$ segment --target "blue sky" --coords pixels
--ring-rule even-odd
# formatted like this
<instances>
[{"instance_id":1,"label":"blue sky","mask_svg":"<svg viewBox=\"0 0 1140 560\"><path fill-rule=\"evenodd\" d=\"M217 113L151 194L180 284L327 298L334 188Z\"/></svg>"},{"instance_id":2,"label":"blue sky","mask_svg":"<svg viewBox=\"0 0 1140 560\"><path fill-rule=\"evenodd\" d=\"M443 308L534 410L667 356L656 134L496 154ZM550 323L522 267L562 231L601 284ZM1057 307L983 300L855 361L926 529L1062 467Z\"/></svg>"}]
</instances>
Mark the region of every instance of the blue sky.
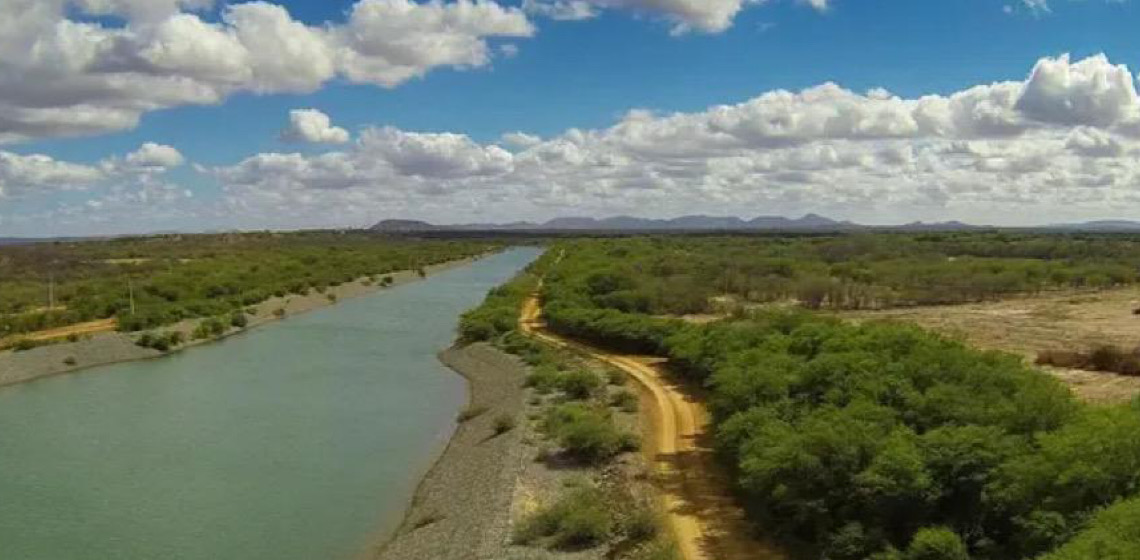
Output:
<instances>
[{"instance_id":1,"label":"blue sky","mask_svg":"<svg viewBox=\"0 0 1140 560\"><path fill-rule=\"evenodd\" d=\"M832 81L857 96L880 87L907 103L931 94L948 98L975 86L1026 81L1040 59L1070 54L1066 66L1103 52L1106 61L1079 71L1094 74L1140 63L1140 12L1135 1L1052 0L1047 9L1017 0L831 0L822 10L794 0L744 4L725 29L682 28L690 16L653 8L654 2L587 0L595 13L590 19L558 20L517 2L498 2L495 23L471 24L458 55L442 55L415 68L416 77L358 79L341 69L304 87L238 84L184 60L120 72L170 83L190 77L211 89L217 99L204 101L186 92L161 97L110 88L112 94L140 96L123 115L137 114L138 122L99 122L86 131L56 123L75 122L76 105L9 99L0 80L0 154L0 235L44 235L190 229L355 225L397 215L442 221L544 219L555 215L627 213L661 215L695 212L743 214L822 212L870 222L949 219L1017 224L1132 215L1124 207L1135 193L1130 105L1112 115L1025 114L1015 133L949 132L875 135L810 135L792 142L734 142L729 153L706 153L707 144L696 143L689 158L650 159L640 138L619 139L612 129L633 110L649 110L657 127L673 112L697 119L715 105L740 105L777 89L798 92ZM54 33L61 21L83 22L150 55L158 43L175 53L179 45L155 31L170 18L191 16L204 27L236 35L238 26L221 15L238 3L166 0L172 9L143 17L130 6L139 0L82 1L48 0L62 7L35 20L44 34L25 39L24 48ZM974 161L949 160L888 170L866 163L825 168L802 165L803 153L860 156L904 147L914 162L955 142L970 142ZM276 1L296 24L318 30L345 25L358 0ZM283 142L282 133L296 109L317 109L351 136L347 143ZM1050 160L1049 146L1072 146L1073 135L1114 146L1112 159L1080 153L1065 169L1026 169L1016 158ZM86 107L102 107L104 91L84 100L81 84L107 75L103 63L44 83L43 98L73 94ZM560 141L588 153L559 172L520 172L525 152L557 148ZM1069 106L1098 91L1092 76L1085 91L1075 78L1056 106ZM32 153L45 156L69 172L23 172ZM1019 173L1017 192L982 192L978 185L1008 181L998 173ZM25 116L30 107L43 104L54 126L31 126ZM1036 192L1041 194L1034 215L1008 215ZM383 37L419 31L374 23L368 31ZM0 74L31 76L37 68L0 62ZM531 145L509 145L501 137L517 131L537 137ZM147 143L177 151L177 159L152 151L126 161ZM287 169L269 166L265 154L293 155ZM388 168L360 170L362 160L390 158ZM739 172L747 158L763 158L762 170ZM387 43L379 56L366 45L350 47L382 58L395 56ZM464 53L472 43L487 51L476 63ZM915 193L941 183L938 195L917 201ZM822 110L822 100L798 101L804 111ZM364 0L368 2L424 7L409 0ZM709 170L728 165L736 171L728 178ZM617 151L621 162L598 162L598 158ZM205 40L179 34L176 39L204 45ZM574 128L591 138L565 140ZM775 107L752 108L771 119ZM860 186L844 193L838 179ZM1096 193L1089 185L1111 183ZM598 174L606 166L621 173Z\"/></svg>"}]
</instances>

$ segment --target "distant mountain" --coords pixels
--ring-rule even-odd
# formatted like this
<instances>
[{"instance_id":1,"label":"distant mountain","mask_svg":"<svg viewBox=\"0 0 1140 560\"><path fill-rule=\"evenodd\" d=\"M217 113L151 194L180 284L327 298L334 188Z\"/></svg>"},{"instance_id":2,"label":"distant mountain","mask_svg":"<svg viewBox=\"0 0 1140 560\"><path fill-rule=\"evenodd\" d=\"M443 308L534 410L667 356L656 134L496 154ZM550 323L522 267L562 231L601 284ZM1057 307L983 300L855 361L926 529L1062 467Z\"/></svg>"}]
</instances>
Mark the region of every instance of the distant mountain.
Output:
<instances>
[{"instance_id":1,"label":"distant mountain","mask_svg":"<svg viewBox=\"0 0 1140 560\"><path fill-rule=\"evenodd\" d=\"M1095 232L1140 232L1140 222L1127 220L1100 220L1080 223L1066 224L1060 224L1048 226L1049 229L1056 229L1080 231Z\"/></svg>"},{"instance_id":2,"label":"distant mountain","mask_svg":"<svg viewBox=\"0 0 1140 560\"><path fill-rule=\"evenodd\" d=\"M600 219L589 217L566 217L556 218L543 223L517 222L506 224L470 224L436 225L421 221L395 219L385 220L374 225L371 229L378 232L403 233L437 231L517 231L521 230L544 231L750 231L773 230L832 230L851 229L862 227L850 222L840 222L812 213L797 219L774 216L761 216L747 221L737 217L692 215L669 219L650 219L627 216L618 216Z\"/></svg>"},{"instance_id":3,"label":"distant mountain","mask_svg":"<svg viewBox=\"0 0 1140 560\"><path fill-rule=\"evenodd\" d=\"M437 231L527 231L668 232L699 231L840 231L879 230L921 232L947 232L995 229L994 226L974 225L959 221L931 222L918 221L899 225L871 226L845 221L839 221L815 214L808 214L799 218L790 218L779 216L761 216L747 220L730 216L689 215L670 219L654 219L620 216L598 219L590 217L560 217L541 223L528 222L439 225L421 221L396 219L382 221L371 228L375 231L394 233L407 233ZM1140 232L1140 221L1118 220L1101 220L1080 223L1058 224L1024 228L1007 228L1058 231L1111 232Z\"/></svg>"},{"instance_id":4,"label":"distant mountain","mask_svg":"<svg viewBox=\"0 0 1140 560\"><path fill-rule=\"evenodd\" d=\"M405 233L443 230L448 228L444 226L437 226L423 221L395 219L389 219L380 222L369 228L373 231L391 233Z\"/></svg>"}]
</instances>

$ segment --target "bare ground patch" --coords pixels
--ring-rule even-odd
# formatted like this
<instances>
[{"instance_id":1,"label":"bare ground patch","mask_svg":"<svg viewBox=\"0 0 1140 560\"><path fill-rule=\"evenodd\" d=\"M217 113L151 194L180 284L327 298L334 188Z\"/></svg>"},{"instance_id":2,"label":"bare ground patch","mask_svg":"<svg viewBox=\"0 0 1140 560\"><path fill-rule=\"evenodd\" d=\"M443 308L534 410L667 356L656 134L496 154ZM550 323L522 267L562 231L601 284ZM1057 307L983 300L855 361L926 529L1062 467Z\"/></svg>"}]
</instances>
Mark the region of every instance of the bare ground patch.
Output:
<instances>
[{"instance_id":1,"label":"bare ground patch","mask_svg":"<svg viewBox=\"0 0 1140 560\"><path fill-rule=\"evenodd\" d=\"M1031 362L1039 352L1050 350L1085 350L1107 344L1130 349L1140 346L1140 317L1132 312L1140 305L1140 288L1133 287L1093 293L1058 293L986 303L837 313L841 317L858 321L886 319L910 322L949 335L981 348L1007 351L1025 356ZM1100 372L1044 367L1043 369L1068 384L1079 398L1092 402L1118 402L1128 400L1140 393L1140 378Z\"/></svg>"}]
</instances>

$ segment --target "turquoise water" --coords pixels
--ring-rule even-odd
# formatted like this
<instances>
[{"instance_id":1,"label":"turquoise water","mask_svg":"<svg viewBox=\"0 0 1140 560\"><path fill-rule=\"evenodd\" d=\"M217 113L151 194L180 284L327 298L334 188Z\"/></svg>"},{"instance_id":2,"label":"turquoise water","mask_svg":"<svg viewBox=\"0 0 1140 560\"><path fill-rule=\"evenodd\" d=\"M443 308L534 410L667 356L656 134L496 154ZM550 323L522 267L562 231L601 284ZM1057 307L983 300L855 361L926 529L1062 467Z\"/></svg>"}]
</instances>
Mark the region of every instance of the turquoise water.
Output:
<instances>
[{"instance_id":1,"label":"turquoise water","mask_svg":"<svg viewBox=\"0 0 1140 560\"><path fill-rule=\"evenodd\" d=\"M0 560L333 560L354 558L371 539L397 525L418 480L445 445L467 396L463 380L439 364L435 354L452 342L458 315L537 256L537 250L517 249L421 281L303 315L214 344L158 360L121 364L0 390Z\"/></svg>"}]
</instances>

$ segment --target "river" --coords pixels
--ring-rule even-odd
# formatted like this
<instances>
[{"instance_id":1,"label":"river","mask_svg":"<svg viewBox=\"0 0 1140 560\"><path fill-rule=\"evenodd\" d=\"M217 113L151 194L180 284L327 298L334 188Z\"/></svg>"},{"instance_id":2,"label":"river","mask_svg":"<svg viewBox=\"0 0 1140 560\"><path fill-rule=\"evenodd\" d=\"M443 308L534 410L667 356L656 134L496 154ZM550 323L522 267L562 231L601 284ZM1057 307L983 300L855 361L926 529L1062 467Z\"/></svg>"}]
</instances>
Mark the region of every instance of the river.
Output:
<instances>
[{"instance_id":1,"label":"river","mask_svg":"<svg viewBox=\"0 0 1140 560\"><path fill-rule=\"evenodd\" d=\"M296 317L219 342L156 360L120 364L0 390L0 558L17 560L338 560L354 558L372 539L395 528L417 484L454 430L456 415L467 399L464 380L438 363L435 354L452 342L459 313L478 304L489 289L507 280L539 254L535 249L514 249L426 279Z\"/></svg>"}]
</instances>

